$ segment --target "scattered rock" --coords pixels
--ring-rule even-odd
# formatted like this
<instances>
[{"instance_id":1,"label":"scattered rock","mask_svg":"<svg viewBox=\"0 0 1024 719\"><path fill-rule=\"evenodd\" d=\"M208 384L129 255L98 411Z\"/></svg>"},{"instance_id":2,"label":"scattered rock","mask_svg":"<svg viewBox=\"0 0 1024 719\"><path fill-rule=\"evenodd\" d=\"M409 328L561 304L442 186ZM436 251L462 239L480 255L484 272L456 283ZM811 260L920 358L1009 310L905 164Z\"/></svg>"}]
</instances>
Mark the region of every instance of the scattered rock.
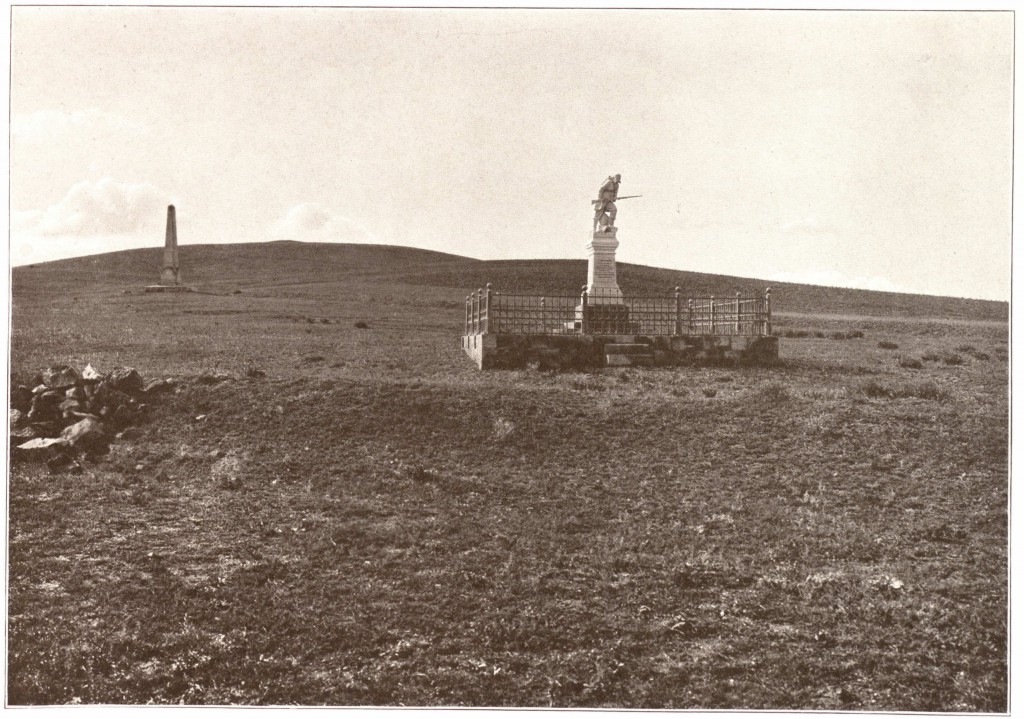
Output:
<instances>
[{"instance_id":1,"label":"scattered rock","mask_svg":"<svg viewBox=\"0 0 1024 719\"><path fill-rule=\"evenodd\" d=\"M123 430L117 438L131 440L143 436L143 431L131 426L145 416L147 405L139 401L146 391L157 393L175 389L176 381L170 378L146 383L135 368L121 366L104 375L89 363L81 373L69 365L55 364L33 378L34 390L22 385L11 390L10 433L12 458L48 460L51 471L70 469L80 471L79 454L92 455L105 453L116 430ZM61 451L67 454L67 459L56 455Z\"/></svg>"},{"instance_id":2,"label":"scattered rock","mask_svg":"<svg viewBox=\"0 0 1024 719\"><path fill-rule=\"evenodd\" d=\"M46 464L51 473L57 473L70 465L75 465L80 470L80 466L71 454L66 451L62 451L47 460Z\"/></svg>"},{"instance_id":3,"label":"scattered rock","mask_svg":"<svg viewBox=\"0 0 1024 719\"><path fill-rule=\"evenodd\" d=\"M144 434L142 430L136 427L130 427L116 434L116 438L120 440L131 441L141 438Z\"/></svg>"},{"instance_id":4,"label":"scattered rock","mask_svg":"<svg viewBox=\"0 0 1024 719\"><path fill-rule=\"evenodd\" d=\"M29 426L13 429L10 432L11 443L15 444L19 442L24 442L42 436L35 425L27 425Z\"/></svg>"},{"instance_id":5,"label":"scattered rock","mask_svg":"<svg viewBox=\"0 0 1024 719\"><path fill-rule=\"evenodd\" d=\"M10 407L26 413L30 409L33 395L31 389L23 385L19 385L10 391Z\"/></svg>"},{"instance_id":6,"label":"scattered rock","mask_svg":"<svg viewBox=\"0 0 1024 719\"><path fill-rule=\"evenodd\" d=\"M79 413L83 408L82 404L77 400L68 398L63 400L60 404L59 408L64 418L68 418L74 416L74 413Z\"/></svg>"},{"instance_id":7,"label":"scattered rock","mask_svg":"<svg viewBox=\"0 0 1024 719\"><path fill-rule=\"evenodd\" d=\"M20 458L32 460L34 459L43 460L48 460L68 445L67 441L62 438L50 438L40 437L29 441L17 446L14 454Z\"/></svg>"},{"instance_id":8,"label":"scattered rock","mask_svg":"<svg viewBox=\"0 0 1024 719\"><path fill-rule=\"evenodd\" d=\"M58 389L63 389L76 384L80 378L79 373L73 367L63 364L58 364L50 367L45 370L42 375L42 383L48 387Z\"/></svg>"},{"instance_id":9,"label":"scattered rock","mask_svg":"<svg viewBox=\"0 0 1024 719\"><path fill-rule=\"evenodd\" d=\"M109 439L104 426L100 421L90 418L85 418L64 429L61 436L70 445L79 450L91 452L100 452L106 449L109 443Z\"/></svg>"},{"instance_id":10,"label":"scattered rock","mask_svg":"<svg viewBox=\"0 0 1024 719\"><path fill-rule=\"evenodd\" d=\"M143 393L149 395L171 390L172 386L167 380L161 379L157 379L146 384L143 390Z\"/></svg>"},{"instance_id":11,"label":"scattered rock","mask_svg":"<svg viewBox=\"0 0 1024 719\"><path fill-rule=\"evenodd\" d=\"M61 418L60 404L64 398L60 392L54 391L47 391L35 396L27 416L29 421L38 422L46 422L57 421Z\"/></svg>"},{"instance_id":12,"label":"scattered rock","mask_svg":"<svg viewBox=\"0 0 1024 719\"><path fill-rule=\"evenodd\" d=\"M86 399L86 393L83 386L74 386L65 390L65 397L70 399L81 400Z\"/></svg>"},{"instance_id":13,"label":"scattered rock","mask_svg":"<svg viewBox=\"0 0 1024 719\"><path fill-rule=\"evenodd\" d=\"M134 368L126 367L117 367L110 372L103 381L106 386L119 392L128 393L136 393L143 389L143 382L142 378Z\"/></svg>"}]
</instances>

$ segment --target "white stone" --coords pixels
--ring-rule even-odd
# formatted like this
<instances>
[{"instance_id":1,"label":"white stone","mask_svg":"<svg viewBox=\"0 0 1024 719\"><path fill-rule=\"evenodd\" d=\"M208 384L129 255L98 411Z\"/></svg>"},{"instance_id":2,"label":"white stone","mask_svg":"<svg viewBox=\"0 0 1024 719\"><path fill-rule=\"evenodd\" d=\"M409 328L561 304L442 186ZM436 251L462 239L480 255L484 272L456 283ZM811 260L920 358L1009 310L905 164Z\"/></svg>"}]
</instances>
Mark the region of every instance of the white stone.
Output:
<instances>
[{"instance_id":1,"label":"white stone","mask_svg":"<svg viewBox=\"0 0 1024 719\"><path fill-rule=\"evenodd\" d=\"M615 227L609 233L595 232L586 247L589 255L588 262L588 278L587 282L588 304L623 304L623 295L617 283L617 278L615 254L618 244L615 234Z\"/></svg>"}]
</instances>

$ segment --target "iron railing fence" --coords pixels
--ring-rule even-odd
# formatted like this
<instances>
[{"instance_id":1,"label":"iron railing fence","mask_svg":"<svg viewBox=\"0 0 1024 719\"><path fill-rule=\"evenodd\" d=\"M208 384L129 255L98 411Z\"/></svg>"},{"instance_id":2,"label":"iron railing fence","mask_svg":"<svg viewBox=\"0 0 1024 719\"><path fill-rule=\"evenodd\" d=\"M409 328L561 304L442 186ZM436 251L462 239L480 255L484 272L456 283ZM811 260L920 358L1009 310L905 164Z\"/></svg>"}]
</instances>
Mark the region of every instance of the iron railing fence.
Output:
<instances>
[{"instance_id":1,"label":"iron railing fence","mask_svg":"<svg viewBox=\"0 0 1024 719\"><path fill-rule=\"evenodd\" d=\"M665 336L690 335L772 335L771 289L766 289L763 296L705 297L684 297L678 287L669 295L623 296L618 293L593 294L584 289L580 295L530 295L494 291L490 285L466 297L465 334L562 335L585 334Z\"/></svg>"}]
</instances>

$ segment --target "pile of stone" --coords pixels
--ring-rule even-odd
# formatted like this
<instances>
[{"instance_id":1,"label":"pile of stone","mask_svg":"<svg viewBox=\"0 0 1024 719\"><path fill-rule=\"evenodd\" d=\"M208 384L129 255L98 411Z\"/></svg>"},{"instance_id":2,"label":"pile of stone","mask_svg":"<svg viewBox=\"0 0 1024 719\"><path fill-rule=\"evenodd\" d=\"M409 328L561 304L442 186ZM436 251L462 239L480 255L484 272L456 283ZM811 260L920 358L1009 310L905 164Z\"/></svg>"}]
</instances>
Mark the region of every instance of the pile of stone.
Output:
<instances>
[{"instance_id":1,"label":"pile of stone","mask_svg":"<svg viewBox=\"0 0 1024 719\"><path fill-rule=\"evenodd\" d=\"M135 425L144 419L150 398L174 388L174 380L157 379L146 383L134 368L119 367L103 374L88 364L80 374L74 367L62 364L52 366L34 377L33 388L21 385L12 388L10 398L10 443L12 460L45 460L53 472L66 467L80 467L79 458L103 454L114 437L130 435Z\"/></svg>"}]
</instances>

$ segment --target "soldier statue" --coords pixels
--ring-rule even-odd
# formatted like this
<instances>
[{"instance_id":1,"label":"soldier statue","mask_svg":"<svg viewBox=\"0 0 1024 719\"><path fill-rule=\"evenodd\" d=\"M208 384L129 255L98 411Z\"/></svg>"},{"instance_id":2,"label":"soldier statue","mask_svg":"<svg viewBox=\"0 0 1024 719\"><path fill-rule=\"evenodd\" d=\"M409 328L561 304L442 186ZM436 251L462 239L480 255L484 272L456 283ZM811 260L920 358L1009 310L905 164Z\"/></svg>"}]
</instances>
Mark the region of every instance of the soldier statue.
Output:
<instances>
[{"instance_id":1,"label":"soldier statue","mask_svg":"<svg viewBox=\"0 0 1024 719\"><path fill-rule=\"evenodd\" d=\"M599 190L598 200L592 202L595 206L594 230L604 232L610 227L614 227L617 210L615 202L618 198L618 191L621 175L617 174L608 177Z\"/></svg>"}]
</instances>

